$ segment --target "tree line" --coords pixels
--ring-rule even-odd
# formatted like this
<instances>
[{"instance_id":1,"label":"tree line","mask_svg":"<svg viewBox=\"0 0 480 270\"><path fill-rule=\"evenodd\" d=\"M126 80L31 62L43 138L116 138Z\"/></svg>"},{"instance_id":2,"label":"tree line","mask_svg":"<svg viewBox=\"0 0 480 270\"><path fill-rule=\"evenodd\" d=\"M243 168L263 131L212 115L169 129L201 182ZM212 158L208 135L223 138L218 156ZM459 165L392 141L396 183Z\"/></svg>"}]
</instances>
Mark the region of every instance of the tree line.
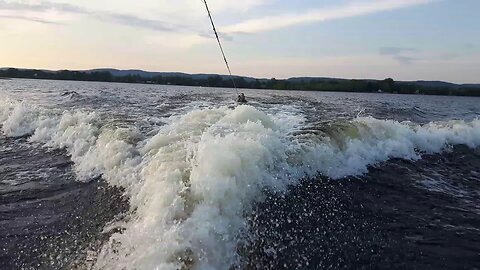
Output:
<instances>
[{"instance_id":1,"label":"tree line","mask_svg":"<svg viewBox=\"0 0 480 270\"><path fill-rule=\"evenodd\" d=\"M480 87L470 87L426 86L420 85L414 82L396 82L390 78L383 80L357 80L314 78L278 80L274 78L270 79L255 79L240 77L235 77L235 83L238 88L259 89L288 90L321 91L354 92L377 92L407 94L444 95L475 96L480 96ZM234 83L226 76L215 75L199 78L192 75L177 75L145 77L138 75L115 76L108 71L94 71L90 72L65 70L57 71L52 71L21 69L10 68L8 69L0 70L0 77L9 78L45 79L56 80L89 81L109 82L132 83L191 86L232 88Z\"/></svg>"}]
</instances>

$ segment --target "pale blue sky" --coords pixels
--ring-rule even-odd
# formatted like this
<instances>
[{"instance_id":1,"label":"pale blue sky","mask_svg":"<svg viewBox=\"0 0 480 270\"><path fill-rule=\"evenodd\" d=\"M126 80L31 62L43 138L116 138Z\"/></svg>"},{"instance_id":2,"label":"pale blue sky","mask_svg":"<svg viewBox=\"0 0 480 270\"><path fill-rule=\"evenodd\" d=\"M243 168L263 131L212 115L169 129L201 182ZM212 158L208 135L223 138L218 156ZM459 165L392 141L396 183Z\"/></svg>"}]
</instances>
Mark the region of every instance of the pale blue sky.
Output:
<instances>
[{"instance_id":1,"label":"pale blue sky","mask_svg":"<svg viewBox=\"0 0 480 270\"><path fill-rule=\"evenodd\" d=\"M265 0L209 0L218 29L224 33L224 45L235 74L263 77L322 76L356 78L379 78L392 77L398 80L441 80L470 83L480 83L480 1L476 0L299 0L295 1ZM214 39L210 38L211 30L201 0L148 0L136 2L121 0L22 1L16 0L0 0L0 66L59 69L84 69L100 67L133 68L160 71L181 71L195 73L226 73Z\"/></svg>"}]
</instances>

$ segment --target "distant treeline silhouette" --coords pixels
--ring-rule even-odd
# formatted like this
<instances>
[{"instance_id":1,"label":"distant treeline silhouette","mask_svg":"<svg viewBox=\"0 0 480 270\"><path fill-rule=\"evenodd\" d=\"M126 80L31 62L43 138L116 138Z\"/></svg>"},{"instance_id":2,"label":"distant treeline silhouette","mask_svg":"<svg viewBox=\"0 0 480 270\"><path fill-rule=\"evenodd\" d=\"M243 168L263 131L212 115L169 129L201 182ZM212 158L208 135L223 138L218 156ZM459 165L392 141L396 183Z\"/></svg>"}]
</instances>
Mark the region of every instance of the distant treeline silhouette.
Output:
<instances>
[{"instance_id":1,"label":"distant treeline silhouette","mask_svg":"<svg viewBox=\"0 0 480 270\"><path fill-rule=\"evenodd\" d=\"M356 79L350 80L344 79L322 78L293 78L284 80L270 79L257 79L242 77L235 77L235 82L238 88L261 89L286 90L325 91L350 92L377 92L407 94L446 95L469 96L480 96L480 87L474 86L466 86L443 83L424 85L418 82L396 82L390 78L383 80L360 80ZM0 70L0 77L11 78L45 79L56 80L90 81L109 82L173 85L210 87L233 88L232 82L226 76L214 75L203 76L201 77L194 75L160 75L149 77L143 77L139 75L134 75L114 76L110 71L71 71L67 70L53 71L8 68Z\"/></svg>"}]
</instances>

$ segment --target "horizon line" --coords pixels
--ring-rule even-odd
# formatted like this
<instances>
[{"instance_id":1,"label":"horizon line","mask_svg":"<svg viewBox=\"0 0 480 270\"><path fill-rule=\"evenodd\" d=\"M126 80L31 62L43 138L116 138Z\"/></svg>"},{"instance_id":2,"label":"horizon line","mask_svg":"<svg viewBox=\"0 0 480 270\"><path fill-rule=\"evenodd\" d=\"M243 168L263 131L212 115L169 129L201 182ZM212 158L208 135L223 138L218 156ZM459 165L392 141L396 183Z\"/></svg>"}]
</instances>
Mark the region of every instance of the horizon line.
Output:
<instances>
[{"instance_id":1,"label":"horizon line","mask_svg":"<svg viewBox=\"0 0 480 270\"><path fill-rule=\"evenodd\" d=\"M347 80L380 81L391 78L395 81L400 82L439 82L452 84L457 85L479 85L480 87L480 82L470 83L459 83L441 79L433 80L420 79L412 80L406 80L396 79L392 76L384 78L353 78L329 76L301 76L281 77L277 77L273 76L269 78L265 77L259 77L253 76L232 74L232 76L237 77L249 78L253 79L262 80L269 80L273 79L280 80L286 80L298 78L328 79ZM230 76L229 74L211 73L192 73L184 71L154 71L135 68L131 68L125 69L110 67L100 67L85 69L59 69L37 68L9 67L0 67L0 70L10 69L27 70L36 70L56 72L63 71L83 72L106 69L104 70L131 71L138 71L150 73L179 73L187 75L205 75Z\"/></svg>"}]
</instances>

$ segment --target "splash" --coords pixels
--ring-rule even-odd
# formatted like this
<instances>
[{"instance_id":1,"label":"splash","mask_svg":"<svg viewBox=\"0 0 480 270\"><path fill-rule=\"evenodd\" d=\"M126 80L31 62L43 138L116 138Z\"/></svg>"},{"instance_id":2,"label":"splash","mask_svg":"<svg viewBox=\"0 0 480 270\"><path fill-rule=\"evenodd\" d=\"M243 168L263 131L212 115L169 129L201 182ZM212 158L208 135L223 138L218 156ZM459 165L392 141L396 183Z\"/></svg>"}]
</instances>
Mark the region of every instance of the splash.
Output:
<instances>
[{"instance_id":1,"label":"splash","mask_svg":"<svg viewBox=\"0 0 480 270\"><path fill-rule=\"evenodd\" d=\"M147 138L134 128L117 128L107 123L96 112L74 111L55 113L12 100L0 103L0 118L3 133L8 136L29 136L29 141L49 147L66 149L74 162L79 181L88 181L101 175L110 185L123 187L132 207L129 216L120 223L113 224L105 229L120 228L121 233L114 233L98 255L95 267L101 269L183 269L224 269L240 264L237 246L248 231L245 219L253 204L262 200L264 190L285 191L289 185L295 185L299 179L320 174L336 179L368 172L368 167L393 158L418 160L426 153L438 153L449 149L451 145L464 144L474 149L480 145L480 120L429 123L425 125L364 117L359 117L347 123L330 127L320 134L304 134L301 138L294 134L301 129L305 119L300 113L270 115L250 106L239 106L234 109L224 107L193 110L183 115L171 117L156 135Z\"/></svg>"}]
</instances>

